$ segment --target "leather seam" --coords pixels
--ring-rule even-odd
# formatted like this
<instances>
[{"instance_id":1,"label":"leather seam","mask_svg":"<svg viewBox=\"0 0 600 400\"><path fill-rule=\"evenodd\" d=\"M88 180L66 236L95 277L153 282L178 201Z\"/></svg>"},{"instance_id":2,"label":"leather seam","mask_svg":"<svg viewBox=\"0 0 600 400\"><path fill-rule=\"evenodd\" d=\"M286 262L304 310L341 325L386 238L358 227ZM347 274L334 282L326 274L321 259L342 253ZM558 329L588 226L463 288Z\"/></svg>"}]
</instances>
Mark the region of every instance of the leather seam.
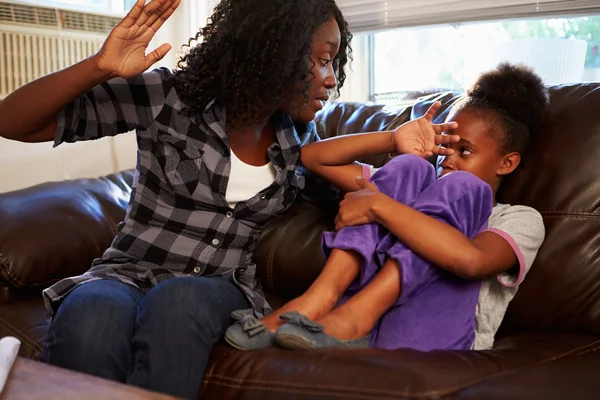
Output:
<instances>
[{"instance_id":1,"label":"leather seam","mask_svg":"<svg viewBox=\"0 0 600 400\"><path fill-rule=\"evenodd\" d=\"M280 387L279 388L275 388L264 386L245 386L238 384L230 384L222 382L211 382L215 385L238 389L251 390L257 390L273 392L281 392L298 394L309 395L317 395L321 397L325 396L346 399L352 398L353 399L367 399L365 400L373 399L372 395L366 394L365 395L354 393L342 393L304 390ZM376 397L379 399L400 399L397 397Z\"/></svg>"},{"instance_id":2,"label":"leather seam","mask_svg":"<svg viewBox=\"0 0 600 400\"><path fill-rule=\"evenodd\" d=\"M33 288L37 289L40 288L44 289L45 288L50 284L56 283L57 282L62 279L55 278L42 282L34 282L28 285L24 285L23 283L23 287Z\"/></svg>"},{"instance_id":3,"label":"leather seam","mask_svg":"<svg viewBox=\"0 0 600 400\"><path fill-rule=\"evenodd\" d=\"M221 375L205 375L204 382L208 384L227 385L217 382L211 380L211 378L219 379L224 381L237 382L240 389L243 383L266 385L272 384L277 385L283 384L299 388L311 388L329 390L339 390L352 393L364 392L373 395L378 394L384 396L388 395L395 396L404 396L405 399L413 399L424 398L432 396L442 396L456 393L457 391L492 378L522 368L518 367L503 371L498 372L466 382L457 386L439 390L412 394L407 397L405 393L394 391L375 391L367 389L358 389L334 385L308 385L300 383L262 380L234 378ZM596 341L544 360L532 365L538 365L561 359L574 353L579 355L600 349L600 339ZM282 391L287 388L279 386ZM265 390L273 390L268 388Z\"/></svg>"},{"instance_id":4,"label":"leather seam","mask_svg":"<svg viewBox=\"0 0 600 400\"><path fill-rule=\"evenodd\" d=\"M577 356L579 356L587 354L591 352L594 352L599 350L600 348L600 346L596 346L596 347L582 351L578 353L577 352Z\"/></svg>"},{"instance_id":5,"label":"leather seam","mask_svg":"<svg viewBox=\"0 0 600 400\"><path fill-rule=\"evenodd\" d=\"M12 263L4 254L0 253L0 269L2 270L2 274L7 281L12 284L15 288L26 286L22 282L13 275L11 271L12 267Z\"/></svg>"},{"instance_id":6,"label":"leather seam","mask_svg":"<svg viewBox=\"0 0 600 400\"><path fill-rule=\"evenodd\" d=\"M58 281L58 279L52 279L42 282L33 282L29 284L26 284L22 282L11 272L12 268L12 263L0 252L0 269L5 280L13 286L13 288L17 289L25 287L26 288L33 288L46 287L47 285Z\"/></svg>"},{"instance_id":7,"label":"leather seam","mask_svg":"<svg viewBox=\"0 0 600 400\"><path fill-rule=\"evenodd\" d=\"M556 360L561 359L570 355L574 353L580 354L584 354L587 352L596 350L600 348L600 338L598 340L580 347L571 350L565 353L560 354L560 355L543 360L539 362L540 364ZM579 352L584 350L584 353Z\"/></svg>"},{"instance_id":8,"label":"leather seam","mask_svg":"<svg viewBox=\"0 0 600 400\"><path fill-rule=\"evenodd\" d=\"M33 350L38 353L42 350L41 346L36 342L24 334L18 329L4 319L4 318L0 318L0 326L1 326L8 331L14 336L18 338L20 341L28 346Z\"/></svg>"},{"instance_id":9,"label":"leather seam","mask_svg":"<svg viewBox=\"0 0 600 400\"><path fill-rule=\"evenodd\" d=\"M552 210L538 210L538 212L544 216L553 217L558 217L562 216L575 218L590 219L600 219L600 214L596 213L578 212L567 212Z\"/></svg>"}]
</instances>

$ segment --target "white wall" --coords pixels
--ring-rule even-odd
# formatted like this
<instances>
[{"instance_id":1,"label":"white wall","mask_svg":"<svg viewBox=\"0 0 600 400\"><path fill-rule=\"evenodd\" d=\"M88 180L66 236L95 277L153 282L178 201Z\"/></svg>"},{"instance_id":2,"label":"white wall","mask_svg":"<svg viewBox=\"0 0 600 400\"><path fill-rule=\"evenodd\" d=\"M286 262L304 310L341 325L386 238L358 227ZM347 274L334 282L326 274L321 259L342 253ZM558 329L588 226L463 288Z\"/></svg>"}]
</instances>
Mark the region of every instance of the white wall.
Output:
<instances>
[{"instance_id":1,"label":"white wall","mask_svg":"<svg viewBox=\"0 0 600 400\"><path fill-rule=\"evenodd\" d=\"M132 152L128 149L132 146L123 146L124 150L121 157L121 162L117 164L112 139L104 139L93 142L62 145L52 150L52 143L29 144L0 139L0 192L5 192L31 186L41 182L54 181L84 177L93 177L112 173L122 168L129 168L135 164L135 145Z\"/></svg>"}]
</instances>

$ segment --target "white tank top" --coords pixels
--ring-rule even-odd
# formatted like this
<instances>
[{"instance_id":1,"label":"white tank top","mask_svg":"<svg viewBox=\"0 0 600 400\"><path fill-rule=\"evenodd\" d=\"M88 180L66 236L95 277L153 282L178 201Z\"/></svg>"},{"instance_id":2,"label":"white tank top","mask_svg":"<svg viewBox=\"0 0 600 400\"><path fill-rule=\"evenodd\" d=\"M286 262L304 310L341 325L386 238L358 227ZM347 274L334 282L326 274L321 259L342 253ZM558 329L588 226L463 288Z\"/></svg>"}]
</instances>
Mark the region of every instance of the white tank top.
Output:
<instances>
[{"instance_id":1,"label":"white tank top","mask_svg":"<svg viewBox=\"0 0 600 400\"><path fill-rule=\"evenodd\" d=\"M277 172L271 162L261 166L254 166L247 164L242 161L231 150L231 167L227 189L225 198L231 208L234 208L238 202L249 200L262 190L271 185L275 180L277 176Z\"/></svg>"}]
</instances>

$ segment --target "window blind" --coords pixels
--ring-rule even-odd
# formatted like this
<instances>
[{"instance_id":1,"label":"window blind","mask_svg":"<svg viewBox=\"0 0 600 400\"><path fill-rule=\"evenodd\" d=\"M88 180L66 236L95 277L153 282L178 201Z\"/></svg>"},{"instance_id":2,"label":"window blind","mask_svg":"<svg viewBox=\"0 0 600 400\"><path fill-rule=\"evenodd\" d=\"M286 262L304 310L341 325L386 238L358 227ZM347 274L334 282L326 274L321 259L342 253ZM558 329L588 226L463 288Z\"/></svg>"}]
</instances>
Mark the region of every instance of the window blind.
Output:
<instances>
[{"instance_id":1,"label":"window blind","mask_svg":"<svg viewBox=\"0 0 600 400\"><path fill-rule=\"evenodd\" d=\"M335 0L348 22L353 32L366 31L412 26L427 25L523 17L558 15L576 15L596 13L600 12L600 0L451 0Z\"/></svg>"}]
</instances>

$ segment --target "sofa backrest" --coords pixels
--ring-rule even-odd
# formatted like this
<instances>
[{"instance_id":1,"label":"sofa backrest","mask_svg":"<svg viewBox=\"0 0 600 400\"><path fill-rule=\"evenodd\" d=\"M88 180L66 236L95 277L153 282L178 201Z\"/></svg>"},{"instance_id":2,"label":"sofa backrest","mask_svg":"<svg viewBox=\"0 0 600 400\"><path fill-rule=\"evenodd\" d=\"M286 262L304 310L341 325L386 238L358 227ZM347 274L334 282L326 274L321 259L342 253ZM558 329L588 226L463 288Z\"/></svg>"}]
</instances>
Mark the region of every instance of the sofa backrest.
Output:
<instances>
[{"instance_id":1,"label":"sofa backrest","mask_svg":"<svg viewBox=\"0 0 600 400\"><path fill-rule=\"evenodd\" d=\"M600 334L600 110L600 84L584 84L558 87L551 89L551 101L539 137L535 138L523 168L506 182L500 201L508 203L530 205L542 213L546 228L546 238L529 275L522 286L508 311L502 332L548 329L557 330L585 330Z\"/></svg>"}]
</instances>

